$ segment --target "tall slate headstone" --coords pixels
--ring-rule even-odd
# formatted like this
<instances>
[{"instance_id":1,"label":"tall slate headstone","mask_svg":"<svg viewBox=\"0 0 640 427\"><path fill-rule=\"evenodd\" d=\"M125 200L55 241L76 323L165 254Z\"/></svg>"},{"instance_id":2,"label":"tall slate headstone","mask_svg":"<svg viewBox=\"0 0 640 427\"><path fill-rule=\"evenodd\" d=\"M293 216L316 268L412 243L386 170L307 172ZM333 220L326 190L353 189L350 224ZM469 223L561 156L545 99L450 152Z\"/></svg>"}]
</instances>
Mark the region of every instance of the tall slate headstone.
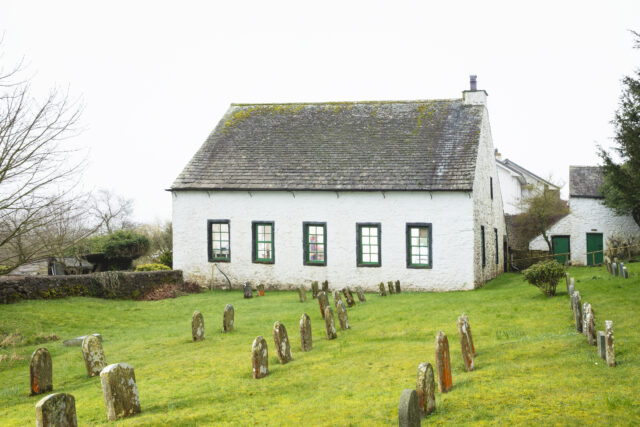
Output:
<instances>
[{"instance_id":1,"label":"tall slate headstone","mask_svg":"<svg viewBox=\"0 0 640 427\"><path fill-rule=\"evenodd\" d=\"M204 325L203 315L197 309L192 316L192 338L194 342L203 340L205 338Z\"/></svg>"},{"instance_id":2,"label":"tall slate headstone","mask_svg":"<svg viewBox=\"0 0 640 427\"><path fill-rule=\"evenodd\" d=\"M470 346L472 356L475 358L476 354L473 338L469 321L468 316L464 313L463 312L462 317L466 325L467 335L469 342L469 348Z\"/></svg>"},{"instance_id":3,"label":"tall slate headstone","mask_svg":"<svg viewBox=\"0 0 640 427\"><path fill-rule=\"evenodd\" d=\"M432 413L435 409L436 402L435 401L435 384L433 368L431 364L424 362L419 365L418 370L416 389L417 392L420 410L422 416L426 416Z\"/></svg>"},{"instance_id":4,"label":"tall slate headstone","mask_svg":"<svg viewBox=\"0 0 640 427\"><path fill-rule=\"evenodd\" d=\"M612 268L614 276L618 276L618 267L616 262L615 262L613 263L612 264Z\"/></svg>"},{"instance_id":5,"label":"tall slate headstone","mask_svg":"<svg viewBox=\"0 0 640 427\"><path fill-rule=\"evenodd\" d=\"M317 296L320 311L323 318L324 318L325 312L325 308L330 305L329 304L328 298L326 293L324 291L320 291Z\"/></svg>"},{"instance_id":6,"label":"tall slate headstone","mask_svg":"<svg viewBox=\"0 0 640 427\"><path fill-rule=\"evenodd\" d=\"M582 333L582 304L580 295L579 291L575 291L573 295L573 306L575 326L578 333Z\"/></svg>"},{"instance_id":7,"label":"tall slate headstone","mask_svg":"<svg viewBox=\"0 0 640 427\"><path fill-rule=\"evenodd\" d=\"M77 422L74 395L63 393L55 393L47 396L40 400L36 405L36 427L77 427Z\"/></svg>"},{"instance_id":8,"label":"tall slate headstone","mask_svg":"<svg viewBox=\"0 0 640 427\"><path fill-rule=\"evenodd\" d=\"M31 395L41 394L53 390L52 375L52 360L48 349L44 348L38 348L32 353L30 361L30 385Z\"/></svg>"},{"instance_id":9,"label":"tall slate headstone","mask_svg":"<svg viewBox=\"0 0 640 427\"><path fill-rule=\"evenodd\" d=\"M343 301L338 301L336 311L337 309L337 313L340 324L341 329L343 330L350 329L349 323L348 320L348 316L346 307Z\"/></svg>"},{"instance_id":10,"label":"tall slate headstone","mask_svg":"<svg viewBox=\"0 0 640 427\"><path fill-rule=\"evenodd\" d=\"M342 291L345 297L346 303L349 308L353 307L356 303L352 293L349 287L345 287Z\"/></svg>"},{"instance_id":11,"label":"tall slate headstone","mask_svg":"<svg viewBox=\"0 0 640 427\"><path fill-rule=\"evenodd\" d=\"M606 355L606 361L608 366L612 367L616 366L615 355L614 343L614 339L613 322L610 320L605 320L605 333Z\"/></svg>"},{"instance_id":12,"label":"tall slate headstone","mask_svg":"<svg viewBox=\"0 0 640 427\"><path fill-rule=\"evenodd\" d=\"M383 282L380 282L379 287L379 295L384 297L384 296L388 295L386 293L385 287Z\"/></svg>"},{"instance_id":13,"label":"tall slate headstone","mask_svg":"<svg viewBox=\"0 0 640 427\"><path fill-rule=\"evenodd\" d=\"M254 379L259 379L265 377L268 373L268 349L266 340L261 336L257 336L252 345L252 374Z\"/></svg>"},{"instance_id":14,"label":"tall slate headstone","mask_svg":"<svg viewBox=\"0 0 640 427\"><path fill-rule=\"evenodd\" d=\"M246 282L243 286L243 297L247 299L249 299L253 297L252 288L250 283L248 282Z\"/></svg>"},{"instance_id":15,"label":"tall slate headstone","mask_svg":"<svg viewBox=\"0 0 640 427\"><path fill-rule=\"evenodd\" d=\"M418 427L421 425L420 412L417 393L415 389L404 389L401 395L399 405L399 427Z\"/></svg>"},{"instance_id":16,"label":"tall slate headstone","mask_svg":"<svg viewBox=\"0 0 640 427\"><path fill-rule=\"evenodd\" d=\"M356 293L360 302L366 302L366 298L363 290L362 287L358 286L357 288L356 286Z\"/></svg>"},{"instance_id":17,"label":"tall slate headstone","mask_svg":"<svg viewBox=\"0 0 640 427\"><path fill-rule=\"evenodd\" d=\"M587 336L587 328L586 323L588 314L591 309L591 305L587 302L583 302L582 307L582 331L583 335Z\"/></svg>"},{"instance_id":18,"label":"tall slate headstone","mask_svg":"<svg viewBox=\"0 0 640 427\"><path fill-rule=\"evenodd\" d=\"M311 285L312 293L312 297L313 299L317 298L317 297L319 290L319 285L317 281L313 281Z\"/></svg>"},{"instance_id":19,"label":"tall slate headstone","mask_svg":"<svg viewBox=\"0 0 640 427\"><path fill-rule=\"evenodd\" d=\"M306 296L306 292L303 286L301 285L298 289L299 297L299 301L302 302L306 302L307 298Z\"/></svg>"},{"instance_id":20,"label":"tall slate headstone","mask_svg":"<svg viewBox=\"0 0 640 427\"><path fill-rule=\"evenodd\" d=\"M117 363L106 366L101 372L100 376L107 413L107 417L111 421L130 416L141 412L141 408L140 403L133 366L126 363Z\"/></svg>"},{"instance_id":21,"label":"tall slate headstone","mask_svg":"<svg viewBox=\"0 0 640 427\"><path fill-rule=\"evenodd\" d=\"M223 315L223 333L232 332L234 328L234 307L230 304L226 304Z\"/></svg>"},{"instance_id":22,"label":"tall slate headstone","mask_svg":"<svg viewBox=\"0 0 640 427\"><path fill-rule=\"evenodd\" d=\"M325 326L327 339L330 340L337 338L337 329L336 331L334 316L331 307L327 306L325 309Z\"/></svg>"},{"instance_id":23,"label":"tall slate headstone","mask_svg":"<svg viewBox=\"0 0 640 427\"><path fill-rule=\"evenodd\" d=\"M280 321L276 321L273 328L274 346L275 344L278 359L281 364L286 364L293 359L287 332L285 326Z\"/></svg>"},{"instance_id":24,"label":"tall slate headstone","mask_svg":"<svg viewBox=\"0 0 640 427\"><path fill-rule=\"evenodd\" d=\"M467 326L462 316L460 316L457 321L457 327L459 334L462 354L465 370L469 372L474 370L474 363L473 356L470 344L470 341L467 330Z\"/></svg>"},{"instance_id":25,"label":"tall slate headstone","mask_svg":"<svg viewBox=\"0 0 640 427\"><path fill-rule=\"evenodd\" d=\"M438 376L438 387L440 392L443 393L449 392L452 386L451 366L449 348L448 340L443 331L439 331L436 337L435 344L435 350L436 368Z\"/></svg>"},{"instance_id":26,"label":"tall slate headstone","mask_svg":"<svg viewBox=\"0 0 640 427\"><path fill-rule=\"evenodd\" d=\"M101 341L96 337L92 335L88 335L83 341L82 346L82 352L88 376L91 377L99 375L102 369L107 365Z\"/></svg>"},{"instance_id":27,"label":"tall slate headstone","mask_svg":"<svg viewBox=\"0 0 640 427\"><path fill-rule=\"evenodd\" d=\"M620 262L618 265L618 275L622 277L623 277L624 262Z\"/></svg>"},{"instance_id":28,"label":"tall slate headstone","mask_svg":"<svg viewBox=\"0 0 640 427\"><path fill-rule=\"evenodd\" d=\"M305 313L301 315L300 324L301 349L301 351L310 351L312 348L312 330L311 328L310 317Z\"/></svg>"},{"instance_id":29,"label":"tall slate headstone","mask_svg":"<svg viewBox=\"0 0 640 427\"><path fill-rule=\"evenodd\" d=\"M606 340L605 333L602 331L598 331L597 334L597 350L599 357L605 360L606 360Z\"/></svg>"}]
</instances>

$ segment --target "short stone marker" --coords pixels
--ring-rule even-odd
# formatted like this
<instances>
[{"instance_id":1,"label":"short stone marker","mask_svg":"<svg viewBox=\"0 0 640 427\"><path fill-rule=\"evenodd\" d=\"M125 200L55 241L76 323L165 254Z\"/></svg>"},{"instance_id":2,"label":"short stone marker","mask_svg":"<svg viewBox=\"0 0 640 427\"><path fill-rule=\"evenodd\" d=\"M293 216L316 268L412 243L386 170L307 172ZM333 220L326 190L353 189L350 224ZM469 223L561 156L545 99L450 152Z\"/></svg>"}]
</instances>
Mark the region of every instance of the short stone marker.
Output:
<instances>
[{"instance_id":1,"label":"short stone marker","mask_svg":"<svg viewBox=\"0 0 640 427\"><path fill-rule=\"evenodd\" d=\"M334 316L331 307L327 306L325 309L325 321L326 335L328 340L331 340L337 338L337 331L335 325Z\"/></svg>"},{"instance_id":2,"label":"short stone marker","mask_svg":"<svg viewBox=\"0 0 640 427\"><path fill-rule=\"evenodd\" d=\"M298 288L299 298L300 302L306 302L307 298L306 296L306 292L303 286L301 286Z\"/></svg>"},{"instance_id":3,"label":"short stone marker","mask_svg":"<svg viewBox=\"0 0 640 427\"><path fill-rule=\"evenodd\" d=\"M579 291L575 291L573 295L573 306L575 326L578 333L582 333L582 306L581 299Z\"/></svg>"},{"instance_id":4,"label":"short stone marker","mask_svg":"<svg viewBox=\"0 0 640 427\"><path fill-rule=\"evenodd\" d=\"M566 285L567 292L569 293L568 290L569 292L570 279L570 275L569 273L565 273Z\"/></svg>"},{"instance_id":5,"label":"short stone marker","mask_svg":"<svg viewBox=\"0 0 640 427\"><path fill-rule=\"evenodd\" d=\"M41 394L53 390L52 375L52 360L48 349L44 348L38 348L32 353L30 361L30 385L31 395Z\"/></svg>"},{"instance_id":6,"label":"short stone marker","mask_svg":"<svg viewBox=\"0 0 640 427\"><path fill-rule=\"evenodd\" d=\"M615 262L613 263L612 264L612 268L614 276L618 276L618 267L616 262Z\"/></svg>"},{"instance_id":7,"label":"short stone marker","mask_svg":"<svg viewBox=\"0 0 640 427\"><path fill-rule=\"evenodd\" d=\"M435 409L436 402L435 401L435 384L433 368L431 364L424 362L419 365L418 370L416 389L418 397L421 416L426 416L432 413Z\"/></svg>"},{"instance_id":8,"label":"short stone marker","mask_svg":"<svg viewBox=\"0 0 640 427\"><path fill-rule=\"evenodd\" d=\"M88 335L83 341L82 346L82 351L88 376L91 377L99 375L102 369L107 365L102 345L99 339L92 335Z\"/></svg>"},{"instance_id":9,"label":"short stone marker","mask_svg":"<svg viewBox=\"0 0 640 427\"><path fill-rule=\"evenodd\" d=\"M249 299L253 297L252 288L250 283L248 282L246 282L243 287L243 294L244 298Z\"/></svg>"},{"instance_id":10,"label":"short stone marker","mask_svg":"<svg viewBox=\"0 0 640 427\"><path fill-rule=\"evenodd\" d=\"M325 308L329 306L329 303L327 295L324 291L320 291L317 296L318 301L321 314L324 319L325 312Z\"/></svg>"},{"instance_id":11,"label":"short stone marker","mask_svg":"<svg viewBox=\"0 0 640 427\"><path fill-rule=\"evenodd\" d=\"M399 427L419 427L421 424L420 411L417 392L413 389L404 389L401 395L399 405Z\"/></svg>"},{"instance_id":12,"label":"short stone marker","mask_svg":"<svg viewBox=\"0 0 640 427\"><path fill-rule=\"evenodd\" d=\"M319 285L317 281L315 281L311 283L312 297L313 299L317 298Z\"/></svg>"},{"instance_id":13,"label":"short stone marker","mask_svg":"<svg viewBox=\"0 0 640 427\"><path fill-rule=\"evenodd\" d=\"M606 340L605 333L602 331L598 331L597 334L597 350L599 357L605 360L606 360Z\"/></svg>"},{"instance_id":14,"label":"short stone marker","mask_svg":"<svg viewBox=\"0 0 640 427\"><path fill-rule=\"evenodd\" d=\"M336 312L337 310L338 317L340 324L342 330L350 329L348 318L347 309L343 301L339 300L337 304Z\"/></svg>"},{"instance_id":15,"label":"short stone marker","mask_svg":"<svg viewBox=\"0 0 640 427\"><path fill-rule=\"evenodd\" d=\"M597 340L595 324L594 313L590 305L587 313L585 325L586 327L586 334L588 341L589 345L593 346L597 346Z\"/></svg>"},{"instance_id":16,"label":"short stone marker","mask_svg":"<svg viewBox=\"0 0 640 427\"><path fill-rule=\"evenodd\" d=\"M287 331L284 325L280 321L276 321L273 328L273 332L274 342L276 349L278 359L281 364L286 364L293 359L289 341Z\"/></svg>"},{"instance_id":17,"label":"short stone marker","mask_svg":"<svg viewBox=\"0 0 640 427\"><path fill-rule=\"evenodd\" d=\"M301 349L301 351L310 351L312 348L312 330L311 328L310 317L305 313L301 315L300 324Z\"/></svg>"},{"instance_id":18,"label":"short stone marker","mask_svg":"<svg viewBox=\"0 0 640 427\"><path fill-rule=\"evenodd\" d=\"M133 366L126 363L117 363L106 366L101 372L100 376L107 413L107 417L111 421L130 416L141 412L141 409L135 375Z\"/></svg>"},{"instance_id":19,"label":"short stone marker","mask_svg":"<svg viewBox=\"0 0 640 427\"><path fill-rule=\"evenodd\" d=\"M203 315L197 310L192 314L192 338L194 342L203 340L205 338L204 325Z\"/></svg>"},{"instance_id":20,"label":"short stone marker","mask_svg":"<svg viewBox=\"0 0 640 427\"><path fill-rule=\"evenodd\" d=\"M475 358L476 354L474 343L472 335L469 321L468 316L464 313L463 312L462 317L466 325L468 339L469 341L469 348L470 346L472 356Z\"/></svg>"},{"instance_id":21,"label":"short stone marker","mask_svg":"<svg viewBox=\"0 0 640 427\"><path fill-rule=\"evenodd\" d=\"M613 322L610 320L605 320L605 333L606 355L606 361L608 366L612 367L616 366L614 346L614 339Z\"/></svg>"},{"instance_id":22,"label":"short stone marker","mask_svg":"<svg viewBox=\"0 0 640 427\"><path fill-rule=\"evenodd\" d=\"M234 328L234 308L231 304L227 304L225 307L223 315L223 331L224 333L228 332L232 332Z\"/></svg>"},{"instance_id":23,"label":"short stone marker","mask_svg":"<svg viewBox=\"0 0 640 427\"><path fill-rule=\"evenodd\" d=\"M465 370L469 372L474 370L474 363L473 356L470 344L470 339L468 335L466 322L461 315L457 321L457 326L459 334L462 354Z\"/></svg>"},{"instance_id":24,"label":"short stone marker","mask_svg":"<svg viewBox=\"0 0 640 427\"><path fill-rule=\"evenodd\" d=\"M329 294L330 290L329 289L329 284L328 280L326 280L322 282L322 290L327 294Z\"/></svg>"},{"instance_id":25,"label":"short stone marker","mask_svg":"<svg viewBox=\"0 0 640 427\"><path fill-rule=\"evenodd\" d=\"M259 379L265 377L268 373L268 354L267 341L261 336L257 336L252 345L252 374L254 379Z\"/></svg>"},{"instance_id":26,"label":"short stone marker","mask_svg":"<svg viewBox=\"0 0 640 427\"><path fill-rule=\"evenodd\" d=\"M360 302L366 302L366 298L363 289L359 286L357 287L356 288L356 293L358 298Z\"/></svg>"},{"instance_id":27,"label":"short stone marker","mask_svg":"<svg viewBox=\"0 0 640 427\"><path fill-rule=\"evenodd\" d=\"M77 427L77 422L74 395L63 393L55 393L47 396L40 400L36 405L36 427Z\"/></svg>"},{"instance_id":28,"label":"short stone marker","mask_svg":"<svg viewBox=\"0 0 640 427\"><path fill-rule=\"evenodd\" d=\"M342 301L342 295L340 291L336 290L335 292L334 290L334 304L336 307L337 310L337 305L338 301Z\"/></svg>"},{"instance_id":29,"label":"short stone marker","mask_svg":"<svg viewBox=\"0 0 640 427\"><path fill-rule=\"evenodd\" d=\"M63 343L64 346L81 346L83 341L86 337L86 334L85 336L78 337L66 340ZM102 343L102 335L100 334L94 333L96 334L90 334L96 336Z\"/></svg>"},{"instance_id":30,"label":"short stone marker","mask_svg":"<svg viewBox=\"0 0 640 427\"><path fill-rule=\"evenodd\" d=\"M388 281L390 282L387 282L388 287L388 291L389 295L391 295L395 293L395 290L394 285L392 281Z\"/></svg>"},{"instance_id":31,"label":"short stone marker","mask_svg":"<svg viewBox=\"0 0 640 427\"><path fill-rule=\"evenodd\" d=\"M352 307L356 305L356 303L352 293L349 287L345 287L342 291L345 297L346 302L347 306L351 308Z\"/></svg>"},{"instance_id":32,"label":"short stone marker","mask_svg":"<svg viewBox=\"0 0 640 427\"><path fill-rule=\"evenodd\" d=\"M401 294L401 289L400 282L399 280L396 280L395 285L395 292L399 294L400 292Z\"/></svg>"},{"instance_id":33,"label":"short stone marker","mask_svg":"<svg viewBox=\"0 0 640 427\"><path fill-rule=\"evenodd\" d=\"M436 366L438 378L438 388L441 393L449 392L452 387L451 365L450 360L449 347L448 340L443 331L439 331L436 337L435 344L435 350Z\"/></svg>"},{"instance_id":34,"label":"short stone marker","mask_svg":"<svg viewBox=\"0 0 640 427\"><path fill-rule=\"evenodd\" d=\"M379 287L379 295L384 297L384 296L388 295L386 293L385 287L383 282L380 282Z\"/></svg>"}]
</instances>

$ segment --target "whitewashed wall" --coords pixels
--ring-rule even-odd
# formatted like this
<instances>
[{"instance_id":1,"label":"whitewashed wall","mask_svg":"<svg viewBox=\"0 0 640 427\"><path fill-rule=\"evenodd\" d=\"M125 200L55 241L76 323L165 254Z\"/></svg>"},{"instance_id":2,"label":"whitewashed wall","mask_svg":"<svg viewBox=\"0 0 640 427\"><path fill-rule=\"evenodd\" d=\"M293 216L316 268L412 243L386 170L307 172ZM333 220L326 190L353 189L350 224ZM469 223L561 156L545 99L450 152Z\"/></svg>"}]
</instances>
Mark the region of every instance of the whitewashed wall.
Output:
<instances>
[{"instance_id":1,"label":"whitewashed wall","mask_svg":"<svg viewBox=\"0 0 640 427\"><path fill-rule=\"evenodd\" d=\"M576 265L587 265L586 246L587 233L603 233L604 250L608 249L607 240L613 235L640 237L640 229L631 216L619 216L612 210L602 204L602 199L588 198L573 198L569 199L570 214L551 227L548 236L561 235L570 235L571 264ZM531 241L528 247L532 250L549 250L547 245L541 235Z\"/></svg>"},{"instance_id":2,"label":"whitewashed wall","mask_svg":"<svg viewBox=\"0 0 640 427\"><path fill-rule=\"evenodd\" d=\"M301 284L309 286L312 281L328 280L332 289L350 285L359 285L374 291L380 281L400 280L404 289L435 291L470 289L474 288L474 230L472 197L466 192L319 192L262 192L232 191L224 192L180 191L173 193L173 220L174 268L184 270L185 276L207 285L211 280L212 265L207 259L207 219L229 219L231 223L231 263L216 263L229 277L236 286L248 281L283 288L297 287ZM433 242L433 269L407 269L406 264L406 222L432 222ZM381 222L382 267L356 267L356 222ZM327 222L327 266L303 266L302 227L303 221ZM275 221L275 265L256 264L251 262L251 221ZM215 286L226 286L226 281L216 269L214 275Z\"/></svg>"},{"instance_id":3,"label":"whitewashed wall","mask_svg":"<svg viewBox=\"0 0 640 427\"><path fill-rule=\"evenodd\" d=\"M517 177L518 175L515 174L507 168L501 165L497 164L496 165L503 203L504 213L508 215L514 215L518 214L522 211L520 207L522 194L522 189L521 184Z\"/></svg>"}]
</instances>

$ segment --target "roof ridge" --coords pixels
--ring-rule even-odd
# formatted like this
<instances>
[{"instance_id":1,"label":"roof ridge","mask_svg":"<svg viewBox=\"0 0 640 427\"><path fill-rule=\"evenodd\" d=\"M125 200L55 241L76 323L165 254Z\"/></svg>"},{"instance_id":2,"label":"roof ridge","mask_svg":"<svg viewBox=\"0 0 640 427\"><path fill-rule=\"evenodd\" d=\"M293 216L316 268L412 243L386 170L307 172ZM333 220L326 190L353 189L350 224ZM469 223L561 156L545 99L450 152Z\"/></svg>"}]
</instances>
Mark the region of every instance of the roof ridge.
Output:
<instances>
[{"instance_id":1,"label":"roof ridge","mask_svg":"<svg viewBox=\"0 0 640 427\"><path fill-rule=\"evenodd\" d=\"M353 101L329 101L307 102L285 102L263 103L231 103L230 106L262 106L285 105L334 105L357 104L404 104L417 103L455 101L462 101L462 98L453 98L449 99L430 99L408 100L375 100Z\"/></svg>"}]
</instances>

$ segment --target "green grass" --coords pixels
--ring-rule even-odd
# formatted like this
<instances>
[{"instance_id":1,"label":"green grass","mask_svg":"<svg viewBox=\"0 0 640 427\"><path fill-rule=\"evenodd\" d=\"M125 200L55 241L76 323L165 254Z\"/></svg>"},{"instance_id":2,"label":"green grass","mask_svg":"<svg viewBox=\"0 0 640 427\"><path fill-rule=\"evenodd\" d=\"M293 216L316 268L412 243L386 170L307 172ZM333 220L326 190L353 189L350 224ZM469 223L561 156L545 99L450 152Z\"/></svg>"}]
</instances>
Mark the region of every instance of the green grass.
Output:
<instances>
[{"instance_id":1,"label":"green grass","mask_svg":"<svg viewBox=\"0 0 640 427\"><path fill-rule=\"evenodd\" d=\"M42 396L29 397L29 354L42 345L53 355L54 391L74 394L79 425L107 425L106 415L99 378L87 378L80 347L63 347L60 341L33 345L34 336L54 333L64 339L94 332L103 333L107 363L128 362L135 367L143 413L121 421L116 425L397 425L398 400L403 389L415 387L418 364L425 361L434 364L434 339L439 329L449 336L454 387L449 394L436 394L437 409L428 422L443 425L488 424L632 425L640 419L640 355L639 311L640 301L640 264L629 264L630 280L610 277L603 267L570 269L583 300L594 307L597 329L604 330L604 319L614 320L617 367L610 368L574 329L564 282L559 283L557 297L549 298L514 274L505 274L478 290L466 292L405 294L384 297L367 293L368 302L349 309L350 331L338 331L338 339L327 342L316 299L299 304L296 292L269 292L264 296L245 301L239 291L217 291L155 302L113 301L88 298L74 298L0 305L0 334L18 332L32 342L13 348L0 348L0 354L21 356L26 359L0 362L0 425L34 425L36 403ZM463 368L455 321L464 310L469 316L477 352L475 372L466 373ZM264 335L269 345L269 376L255 381L251 375L250 346L257 335ZM277 319L287 326L295 360L285 366L278 363L273 345L272 326ZM314 340L312 352L300 352L299 319L304 311L311 316ZM190 316L197 308L205 317L206 339L198 343L191 342ZM221 334L223 308L229 302L235 307L235 332Z\"/></svg>"}]
</instances>

